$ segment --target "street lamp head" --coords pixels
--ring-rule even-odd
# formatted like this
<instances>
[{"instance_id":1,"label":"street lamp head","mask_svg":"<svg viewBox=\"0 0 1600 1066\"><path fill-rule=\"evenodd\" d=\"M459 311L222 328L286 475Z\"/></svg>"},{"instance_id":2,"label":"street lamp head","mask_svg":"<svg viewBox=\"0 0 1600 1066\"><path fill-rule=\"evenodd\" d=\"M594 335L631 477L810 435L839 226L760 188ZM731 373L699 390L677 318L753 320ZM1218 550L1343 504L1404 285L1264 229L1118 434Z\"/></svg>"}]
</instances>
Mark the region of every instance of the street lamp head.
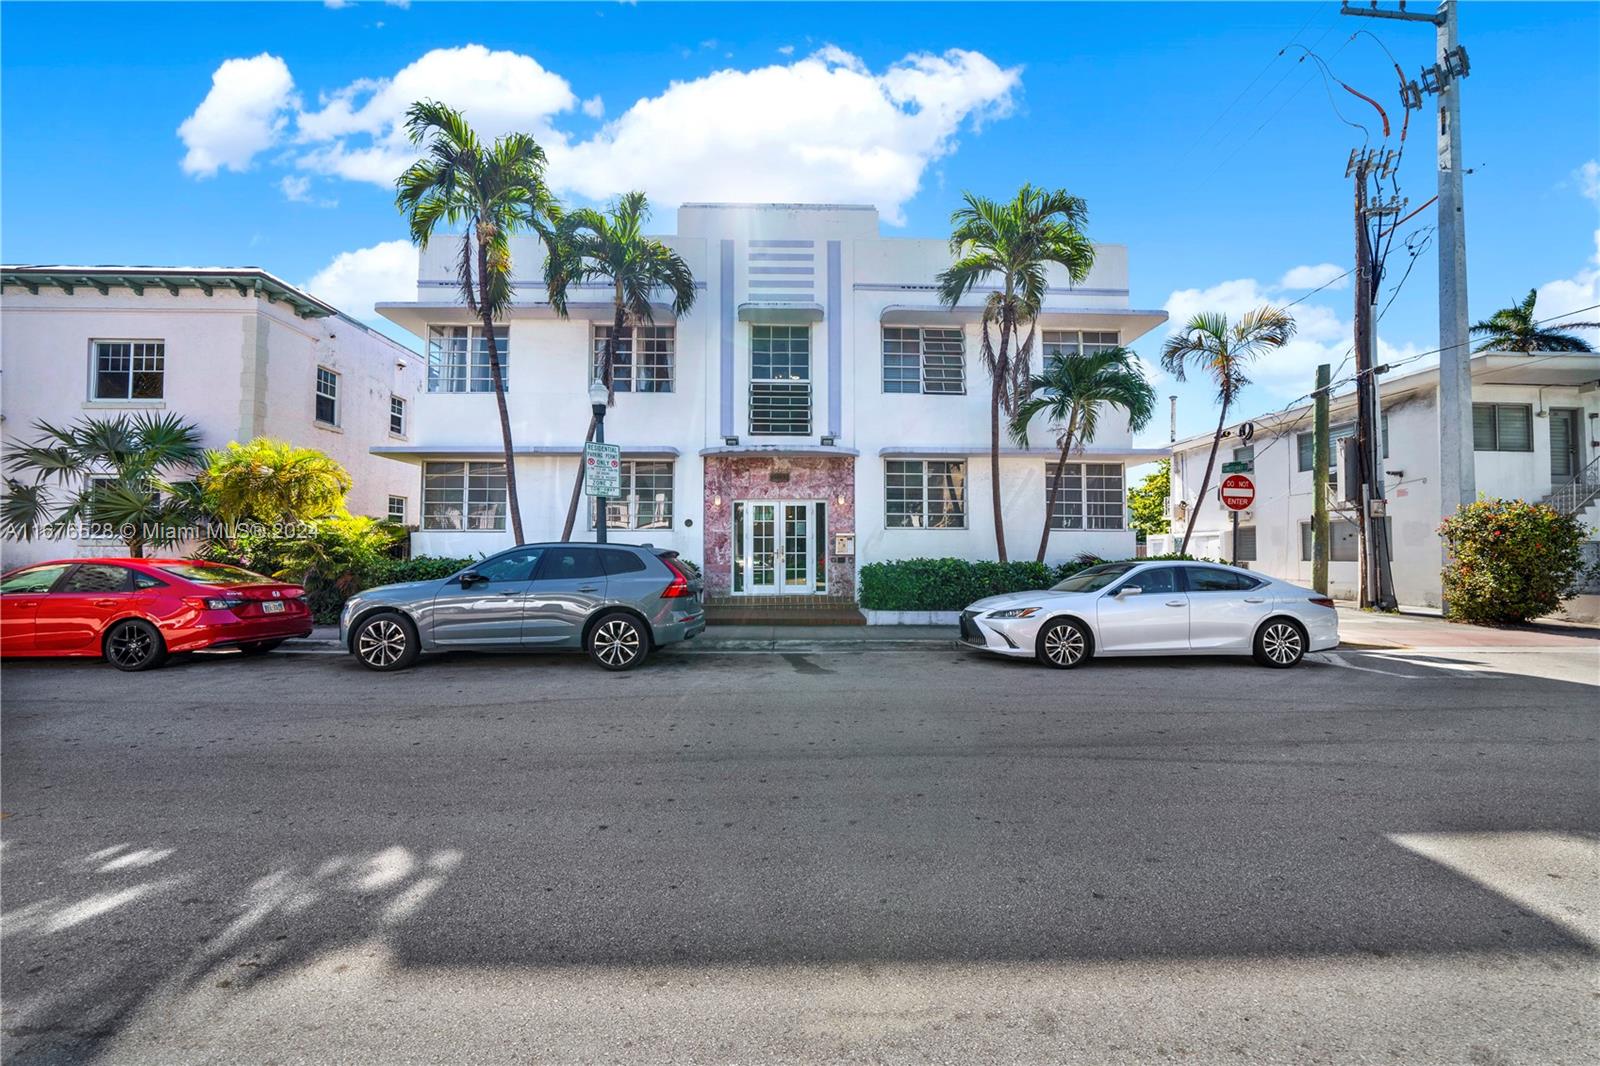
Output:
<instances>
[{"instance_id":1,"label":"street lamp head","mask_svg":"<svg viewBox=\"0 0 1600 1066\"><path fill-rule=\"evenodd\" d=\"M588 390L588 397L597 415L603 413L608 401L609 391L603 381L597 377L592 380Z\"/></svg>"}]
</instances>

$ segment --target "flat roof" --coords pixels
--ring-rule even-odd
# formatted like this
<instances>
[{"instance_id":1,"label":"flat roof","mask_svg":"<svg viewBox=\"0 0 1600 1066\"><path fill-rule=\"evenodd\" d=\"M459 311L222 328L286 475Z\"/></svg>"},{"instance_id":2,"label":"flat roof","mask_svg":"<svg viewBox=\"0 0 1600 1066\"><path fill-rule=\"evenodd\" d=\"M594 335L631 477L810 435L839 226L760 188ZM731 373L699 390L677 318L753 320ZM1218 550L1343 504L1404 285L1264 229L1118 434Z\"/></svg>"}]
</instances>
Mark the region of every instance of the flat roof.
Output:
<instances>
[{"instance_id":1,"label":"flat roof","mask_svg":"<svg viewBox=\"0 0 1600 1066\"><path fill-rule=\"evenodd\" d=\"M232 289L241 295L261 295L272 301L285 303L301 318L340 317L356 322L329 304L259 267L189 267L185 266L36 264L32 265L0 265L0 284L24 287L36 295L42 287L54 288L71 295L79 287L96 290L102 295L108 295L112 287L126 288L140 296L146 288L164 288L175 295L182 289L197 289L209 295L216 289Z\"/></svg>"}]
</instances>

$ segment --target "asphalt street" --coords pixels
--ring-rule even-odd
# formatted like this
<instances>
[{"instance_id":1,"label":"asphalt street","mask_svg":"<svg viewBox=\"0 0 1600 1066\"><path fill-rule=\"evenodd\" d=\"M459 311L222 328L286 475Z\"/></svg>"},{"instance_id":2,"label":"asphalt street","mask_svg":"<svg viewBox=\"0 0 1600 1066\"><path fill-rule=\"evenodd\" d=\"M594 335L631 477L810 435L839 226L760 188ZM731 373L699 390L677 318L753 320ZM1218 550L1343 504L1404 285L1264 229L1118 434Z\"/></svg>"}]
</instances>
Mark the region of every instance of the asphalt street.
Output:
<instances>
[{"instance_id":1,"label":"asphalt street","mask_svg":"<svg viewBox=\"0 0 1600 1066\"><path fill-rule=\"evenodd\" d=\"M93 663L8 662L3 679L0 1002L6 1060L18 1063L978 1062L1591 1063L1600 1059L1600 657L1588 650L1434 654L1343 651L1285 673L1237 660L1103 661L1067 674L942 647L899 650L664 654L634 674L605 674L578 658L451 655L397 675L372 675L341 655L199 656L138 676Z\"/></svg>"}]
</instances>

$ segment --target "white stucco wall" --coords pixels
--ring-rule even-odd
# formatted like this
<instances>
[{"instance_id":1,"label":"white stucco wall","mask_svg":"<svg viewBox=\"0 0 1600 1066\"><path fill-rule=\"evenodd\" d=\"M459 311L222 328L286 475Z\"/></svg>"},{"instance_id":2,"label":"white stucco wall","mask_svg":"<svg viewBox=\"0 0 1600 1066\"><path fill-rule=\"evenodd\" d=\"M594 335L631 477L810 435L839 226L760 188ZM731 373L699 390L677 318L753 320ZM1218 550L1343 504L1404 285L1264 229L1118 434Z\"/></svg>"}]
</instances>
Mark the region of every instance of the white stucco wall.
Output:
<instances>
[{"instance_id":1,"label":"white stucco wall","mask_svg":"<svg viewBox=\"0 0 1600 1066\"><path fill-rule=\"evenodd\" d=\"M325 451L344 464L355 483L347 504L353 512L384 516L389 493L409 496L414 519L418 498L411 469L371 453L370 444L387 436L390 392L414 402L424 383L424 362L401 346L344 318L299 318L280 305L218 287L211 296L187 288L174 294L152 285L141 295L113 286L106 295L82 285L71 294L43 286L37 294L12 285L4 290L0 321L0 355L4 387L0 402L0 430L7 441L32 439L39 419L58 424L137 411L173 412L198 425L207 448L264 434ZM158 340L164 343L164 396L159 400L90 400L94 340ZM314 420L315 370L319 362L340 373L340 430L319 429ZM8 541L0 546L7 567L47 558L107 550L106 545Z\"/></svg>"}]
</instances>

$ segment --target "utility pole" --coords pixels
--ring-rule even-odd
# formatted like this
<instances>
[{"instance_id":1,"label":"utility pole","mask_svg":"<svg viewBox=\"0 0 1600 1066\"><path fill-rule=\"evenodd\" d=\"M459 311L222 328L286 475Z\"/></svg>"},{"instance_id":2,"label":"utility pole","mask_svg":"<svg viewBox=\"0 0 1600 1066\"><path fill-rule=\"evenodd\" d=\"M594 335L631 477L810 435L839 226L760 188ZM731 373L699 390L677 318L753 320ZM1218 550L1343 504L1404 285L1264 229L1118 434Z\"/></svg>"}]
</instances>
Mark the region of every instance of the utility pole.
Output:
<instances>
[{"instance_id":1,"label":"utility pole","mask_svg":"<svg viewBox=\"0 0 1600 1066\"><path fill-rule=\"evenodd\" d=\"M1329 459L1329 394L1331 387L1331 366L1325 363L1317 367L1314 397L1313 465L1313 509L1312 538L1313 588L1322 595L1328 594L1329 528L1327 501Z\"/></svg>"},{"instance_id":2,"label":"utility pole","mask_svg":"<svg viewBox=\"0 0 1600 1066\"><path fill-rule=\"evenodd\" d=\"M1369 227L1373 218L1380 229L1386 217L1398 215L1404 205L1398 200L1368 204L1367 180L1389 177L1394 158L1392 150L1352 151L1346 173L1354 178L1356 257L1354 308L1354 349L1357 372L1356 436L1358 484L1345 494L1356 501L1358 512L1358 559L1360 579L1359 606L1391 610L1395 608L1383 478L1380 411L1375 338L1376 305L1381 277L1381 263L1375 261L1375 240Z\"/></svg>"},{"instance_id":3,"label":"utility pole","mask_svg":"<svg viewBox=\"0 0 1600 1066\"><path fill-rule=\"evenodd\" d=\"M1421 84L1402 82L1401 90L1408 106L1419 105L1422 91L1438 97L1437 145L1439 314L1440 348L1438 421L1440 436L1440 518L1452 516L1459 506L1472 503L1476 496L1473 445L1464 214L1460 80L1469 74L1468 56L1459 42L1456 0L1441 0L1434 14L1410 13L1401 0L1396 11L1380 10L1375 0L1369 9L1354 8L1345 0L1341 14L1432 23L1436 32L1436 63L1420 72Z\"/></svg>"}]
</instances>

